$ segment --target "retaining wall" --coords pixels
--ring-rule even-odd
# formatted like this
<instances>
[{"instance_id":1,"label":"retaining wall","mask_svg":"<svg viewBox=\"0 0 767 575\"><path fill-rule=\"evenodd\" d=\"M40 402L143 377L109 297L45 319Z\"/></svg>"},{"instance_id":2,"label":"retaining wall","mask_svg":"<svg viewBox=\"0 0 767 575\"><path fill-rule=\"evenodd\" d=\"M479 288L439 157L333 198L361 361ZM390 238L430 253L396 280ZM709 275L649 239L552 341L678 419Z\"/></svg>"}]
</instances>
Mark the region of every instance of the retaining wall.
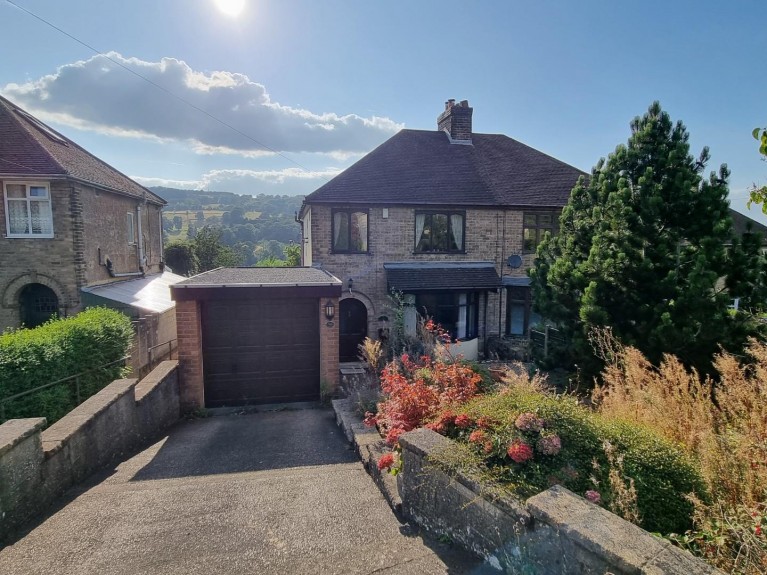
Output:
<instances>
[{"instance_id":1,"label":"retaining wall","mask_svg":"<svg viewBox=\"0 0 767 575\"><path fill-rule=\"evenodd\" d=\"M8 538L32 518L46 510L62 493L114 459L135 449L155 437L179 419L178 361L164 361L140 382L135 379L117 379L45 430L45 418L13 419L0 425L0 542Z\"/></svg>"},{"instance_id":2,"label":"retaining wall","mask_svg":"<svg viewBox=\"0 0 767 575\"><path fill-rule=\"evenodd\" d=\"M402 450L402 472L397 476L403 514L432 532L443 534L485 558L497 568L510 573L533 573L540 575L612 574L617 575L710 575L723 573L682 550L559 486L555 486L525 501L484 493L481 485L460 472L448 475L429 461L429 457L449 447L451 440L427 429L420 429L402 435L399 440Z\"/></svg>"}]
</instances>

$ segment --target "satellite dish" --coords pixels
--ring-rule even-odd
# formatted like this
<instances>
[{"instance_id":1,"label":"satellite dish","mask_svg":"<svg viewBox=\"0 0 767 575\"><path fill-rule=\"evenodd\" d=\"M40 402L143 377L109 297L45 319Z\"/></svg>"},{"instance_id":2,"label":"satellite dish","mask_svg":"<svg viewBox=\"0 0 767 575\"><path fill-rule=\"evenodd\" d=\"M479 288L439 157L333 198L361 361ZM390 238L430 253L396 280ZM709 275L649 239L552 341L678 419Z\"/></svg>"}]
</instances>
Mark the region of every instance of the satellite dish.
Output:
<instances>
[{"instance_id":1,"label":"satellite dish","mask_svg":"<svg viewBox=\"0 0 767 575\"><path fill-rule=\"evenodd\" d=\"M510 256L507 261L510 268L515 269L520 268L523 262L523 261L521 256L517 254Z\"/></svg>"}]
</instances>

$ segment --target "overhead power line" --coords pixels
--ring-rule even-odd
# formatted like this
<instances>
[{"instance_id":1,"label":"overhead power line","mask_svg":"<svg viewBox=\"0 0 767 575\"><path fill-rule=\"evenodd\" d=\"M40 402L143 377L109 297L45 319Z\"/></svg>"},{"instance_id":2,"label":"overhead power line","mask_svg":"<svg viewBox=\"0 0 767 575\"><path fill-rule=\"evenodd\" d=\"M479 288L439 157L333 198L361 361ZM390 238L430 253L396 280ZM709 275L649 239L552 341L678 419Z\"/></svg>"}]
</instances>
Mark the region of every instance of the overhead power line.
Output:
<instances>
[{"instance_id":1,"label":"overhead power line","mask_svg":"<svg viewBox=\"0 0 767 575\"><path fill-rule=\"evenodd\" d=\"M111 62L175 99L181 102L241 136L254 143L261 148L272 152L298 167L306 173L312 172L308 168L281 152L263 143L204 109L196 105L113 58L70 33L57 26L51 22L11 0L4 1L50 27L98 55L102 56ZM321 175L320 178L328 180Z\"/></svg>"}]
</instances>

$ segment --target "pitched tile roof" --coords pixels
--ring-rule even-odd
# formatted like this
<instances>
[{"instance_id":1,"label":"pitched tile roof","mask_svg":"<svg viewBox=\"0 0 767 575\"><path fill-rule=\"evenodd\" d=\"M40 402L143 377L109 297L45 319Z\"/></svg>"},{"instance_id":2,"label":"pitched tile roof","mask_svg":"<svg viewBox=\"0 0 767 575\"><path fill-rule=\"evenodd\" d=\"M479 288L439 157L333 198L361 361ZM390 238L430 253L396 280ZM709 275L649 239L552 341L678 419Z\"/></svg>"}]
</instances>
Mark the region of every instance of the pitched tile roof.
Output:
<instances>
[{"instance_id":1,"label":"pitched tile roof","mask_svg":"<svg viewBox=\"0 0 767 575\"><path fill-rule=\"evenodd\" d=\"M565 205L571 191L582 171L504 135L473 133L471 145L450 143L445 132L404 129L307 197L306 203L388 204L561 207Z\"/></svg>"},{"instance_id":2,"label":"pitched tile roof","mask_svg":"<svg viewBox=\"0 0 767 575\"><path fill-rule=\"evenodd\" d=\"M501 281L492 262L466 262L400 262L384 263L389 289L394 289L405 292L410 292L440 290L493 290L501 287Z\"/></svg>"},{"instance_id":3,"label":"pitched tile roof","mask_svg":"<svg viewBox=\"0 0 767 575\"><path fill-rule=\"evenodd\" d=\"M88 152L69 139L54 130L8 100L0 96L0 177L54 176L75 178L99 187L140 198L146 197L147 201L158 204L166 204L163 199Z\"/></svg>"},{"instance_id":4,"label":"pitched tile roof","mask_svg":"<svg viewBox=\"0 0 767 575\"><path fill-rule=\"evenodd\" d=\"M748 231L761 234L763 238L763 243L767 243L767 227L759 222L743 214L732 209L729 210L733 225L733 232L736 234L741 236Z\"/></svg>"}]
</instances>

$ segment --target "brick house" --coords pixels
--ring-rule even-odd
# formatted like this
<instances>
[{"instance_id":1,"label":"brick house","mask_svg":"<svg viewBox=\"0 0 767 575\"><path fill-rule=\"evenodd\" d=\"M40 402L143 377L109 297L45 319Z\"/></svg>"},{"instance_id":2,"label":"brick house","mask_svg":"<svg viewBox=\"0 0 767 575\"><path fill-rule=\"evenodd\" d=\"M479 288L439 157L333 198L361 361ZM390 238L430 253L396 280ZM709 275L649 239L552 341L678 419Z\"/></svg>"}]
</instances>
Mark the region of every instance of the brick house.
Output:
<instances>
[{"instance_id":1,"label":"brick house","mask_svg":"<svg viewBox=\"0 0 767 575\"><path fill-rule=\"evenodd\" d=\"M8 100L0 97L0 274L0 329L38 325L55 314L64 317L77 313L85 306L86 290L122 281L123 289L136 294L142 287L131 287L131 279L146 284L163 275L161 211L165 201L46 125ZM92 302L127 308L138 322L155 310L142 307L123 306L106 292ZM175 333L175 315L170 313L171 327L158 327L158 317L153 320L155 330ZM171 306L169 288L165 297ZM135 303L141 298L128 298ZM145 338L148 346L152 338Z\"/></svg>"},{"instance_id":2,"label":"brick house","mask_svg":"<svg viewBox=\"0 0 767 575\"><path fill-rule=\"evenodd\" d=\"M306 198L299 217L303 227L303 264L322 267L343 281L343 295L340 301L340 360L355 360L357 344L366 336L385 335L391 311L390 289L401 291L407 304L406 322L413 330L416 311L425 312L463 342L467 357L482 351L491 336L526 336L534 322L527 269L531 267L536 247L546 231L556 232L558 217L582 171L504 135L472 133L472 109L466 101L449 100L437 120L437 131L404 129Z\"/></svg>"}]
</instances>

